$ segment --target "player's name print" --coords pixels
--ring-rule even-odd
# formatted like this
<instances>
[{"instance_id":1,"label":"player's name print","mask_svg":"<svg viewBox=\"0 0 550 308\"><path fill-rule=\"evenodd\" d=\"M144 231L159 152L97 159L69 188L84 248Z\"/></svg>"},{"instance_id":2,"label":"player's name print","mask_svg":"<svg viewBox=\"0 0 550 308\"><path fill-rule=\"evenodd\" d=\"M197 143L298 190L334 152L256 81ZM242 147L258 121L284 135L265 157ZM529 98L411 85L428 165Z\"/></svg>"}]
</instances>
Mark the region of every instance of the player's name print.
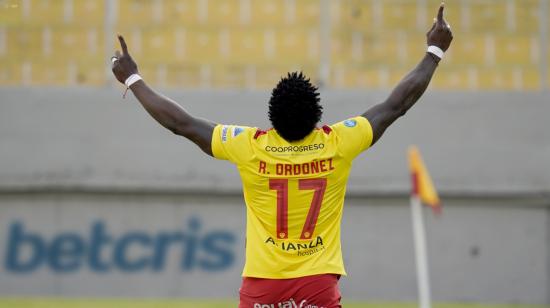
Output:
<instances>
[{"instance_id":1,"label":"player's name print","mask_svg":"<svg viewBox=\"0 0 550 308\"><path fill-rule=\"evenodd\" d=\"M263 174L267 174L285 176L290 176L305 175L318 174L323 173L331 171L335 169L332 158L327 158L329 159L313 160L314 161L298 164L289 164L277 163L273 164L262 161L259 161L258 169L258 173Z\"/></svg>"}]
</instances>

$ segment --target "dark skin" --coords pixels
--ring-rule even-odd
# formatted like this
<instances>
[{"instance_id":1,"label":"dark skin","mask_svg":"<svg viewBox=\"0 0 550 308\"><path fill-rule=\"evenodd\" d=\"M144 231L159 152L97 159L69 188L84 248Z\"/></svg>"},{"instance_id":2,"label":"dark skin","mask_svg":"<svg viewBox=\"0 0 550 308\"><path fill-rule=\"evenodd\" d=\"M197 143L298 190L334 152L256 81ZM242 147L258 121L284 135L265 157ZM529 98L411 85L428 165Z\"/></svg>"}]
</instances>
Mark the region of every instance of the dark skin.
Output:
<instances>
[{"instance_id":1,"label":"dark skin","mask_svg":"<svg viewBox=\"0 0 550 308\"><path fill-rule=\"evenodd\" d=\"M176 102L156 92L141 79L130 87L135 96L150 115L163 126L176 134L187 138L195 143L207 154L212 156L211 139L216 124L210 121L193 116ZM374 135L373 144L380 138L388 127L397 119L402 116L415 104L425 91L430 82L440 60L437 56L427 52L418 65L400 81L385 101L371 108L361 115L368 119L372 126ZM443 18L444 5L442 2L432 28L426 33L428 46L435 45L444 51L448 49L453 38L450 27ZM138 73L137 65L130 55L124 38L120 34L118 38L123 52L116 51L114 56L118 59L113 63L112 70L117 80L122 83L131 75Z\"/></svg>"},{"instance_id":2,"label":"dark skin","mask_svg":"<svg viewBox=\"0 0 550 308\"><path fill-rule=\"evenodd\" d=\"M388 127L396 120L403 115L415 104L425 91L428 86L440 60L438 57L430 53L426 53L424 57L414 70L406 75L394 89L387 99L383 102L374 106L361 115L368 119L373 128L373 144L380 138ZM450 27L443 18L444 4L442 3L432 27L426 34L428 46L436 46L440 48L444 51L448 49L453 38Z\"/></svg>"},{"instance_id":3,"label":"dark skin","mask_svg":"<svg viewBox=\"0 0 550 308\"><path fill-rule=\"evenodd\" d=\"M197 144L206 154L212 156L211 141L212 135L216 124L207 120L193 116L177 103L169 98L157 92L150 87L142 80L132 84L130 88L136 97L149 114L158 122L163 126L177 135L183 136ZM118 38L120 42L122 50L122 54L118 51L115 52L115 57L119 59L113 63L112 71L119 82L123 83L130 75L138 73L137 65L130 55L127 46L123 37L119 34Z\"/></svg>"}]
</instances>

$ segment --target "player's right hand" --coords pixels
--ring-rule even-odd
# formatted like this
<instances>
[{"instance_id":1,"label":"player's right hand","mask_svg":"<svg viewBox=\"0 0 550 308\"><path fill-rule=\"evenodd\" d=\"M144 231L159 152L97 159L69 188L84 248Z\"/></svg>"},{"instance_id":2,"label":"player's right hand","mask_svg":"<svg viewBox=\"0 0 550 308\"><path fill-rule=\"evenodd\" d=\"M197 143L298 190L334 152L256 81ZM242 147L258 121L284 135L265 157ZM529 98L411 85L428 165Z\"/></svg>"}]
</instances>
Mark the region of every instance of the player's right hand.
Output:
<instances>
[{"instance_id":1,"label":"player's right hand","mask_svg":"<svg viewBox=\"0 0 550 308\"><path fill-rule=\"evenodd\" d=\"M111 58L112 62L112 71L118 81L124 84L124 83L129 76L133 74L138 74L138 70L137 65L128 52L128 49L124 39L121 35L117 35L122 49L122 54L117 50L115 51L115 55Z\"/></svg>"},{"instance_id":2,"label":"player's right hand","mask_svg":"<svg viewBox=\"0 0 550 308\"><path fill-rule=\"evenodd\" d=\"M434 18L434 22L431 29L427 33L427 42L428 46L437 46L445 52L449 47L453 38L450 25L444 20L443 15L444 7L444 3L441 3L437 16L437 18Z\"/></svg>"}]
</instances>

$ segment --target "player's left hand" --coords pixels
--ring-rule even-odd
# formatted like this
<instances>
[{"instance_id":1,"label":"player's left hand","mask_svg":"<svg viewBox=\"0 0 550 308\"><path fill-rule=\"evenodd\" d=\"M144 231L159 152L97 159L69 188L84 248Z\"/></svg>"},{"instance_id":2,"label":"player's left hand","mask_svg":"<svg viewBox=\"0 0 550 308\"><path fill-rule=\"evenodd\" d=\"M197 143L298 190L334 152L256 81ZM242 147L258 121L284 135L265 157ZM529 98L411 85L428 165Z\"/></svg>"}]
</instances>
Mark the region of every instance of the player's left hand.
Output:
<instances>
[{"instance_id":1,"label":"player's left hand","mask_svg":"<svg viewBox=\"0 0 550 308\"><path fill-rule=\"evenodd\" d=\"M434 20L432 27L426 34L427 38L427 46L433 45L438 47L445 52L449 47L453 38L453 36L450 25L446 22L443 15L444 11L444 3L441 3L438 12L437 16Z\"/></svg>"},{"instance_id":2,"label":"player's left hand","mask_svg":"<svg viewBox=\"0 0 550 308\"><path fill-rule=\"evenodd\" d=\"M137 65L130 55L124 38L119 34L118 37L122 50L122 54L116 49L115 54L111 59L112 63L112 71L118 81L124 84L124 83L129 76L133 74L138 74L138 70Z\"/></svg>"}]
</instances>

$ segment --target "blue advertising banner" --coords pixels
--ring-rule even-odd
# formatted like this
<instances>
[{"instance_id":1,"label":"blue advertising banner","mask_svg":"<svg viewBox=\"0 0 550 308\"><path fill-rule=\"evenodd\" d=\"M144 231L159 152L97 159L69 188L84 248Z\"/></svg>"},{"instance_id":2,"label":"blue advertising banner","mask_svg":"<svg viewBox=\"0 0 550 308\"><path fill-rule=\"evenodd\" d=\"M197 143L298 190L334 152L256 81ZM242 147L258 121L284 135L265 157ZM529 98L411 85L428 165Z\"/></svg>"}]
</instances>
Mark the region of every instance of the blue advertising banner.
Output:
<instances>
[{"instance_id":1,"label":"blue advertising banner","mask_svg":"<svg viewBox=\"0 0 550 308\"><path fill-rule=\"evenodd\" d=\"M223 271L235 264L236 234L230 229L201 230L203 222L201 217L193 216L179 229L159 231L152 233L141 230L129 230L117 236L111 233L106 222L101 219L91 222L88 232L62 231L49 237L42 234L20 220L11 222L7 232L7 242L4 263L5 271L15 273L31 273L44 266L55 273L73 273L85 267L94 272L107 272L115 270L126 272L136 272L148 270L159 272L166 270L167 255L173 251L179 256L179 271L201 270L206 271ZM102 259L105 251L108 256Z\"/></svg>"},{"instance_id":2,"label":"blue advertising banner","mask_svg":"<svg viewBox=\"0 0 550 308\"><path fill-rule=\"evenodd\" d=\"M210 204L206 201L179 197L175 201L162 198L110 197L106 199L87 196L68 199L64 197L3 201L0 208L0 295L21 296L31 295L64 296L152 296L235 297L238 291L244 259L244 232L245 216L241 198L225 198L226 205Z\"/></svg>"}]
</instances>

